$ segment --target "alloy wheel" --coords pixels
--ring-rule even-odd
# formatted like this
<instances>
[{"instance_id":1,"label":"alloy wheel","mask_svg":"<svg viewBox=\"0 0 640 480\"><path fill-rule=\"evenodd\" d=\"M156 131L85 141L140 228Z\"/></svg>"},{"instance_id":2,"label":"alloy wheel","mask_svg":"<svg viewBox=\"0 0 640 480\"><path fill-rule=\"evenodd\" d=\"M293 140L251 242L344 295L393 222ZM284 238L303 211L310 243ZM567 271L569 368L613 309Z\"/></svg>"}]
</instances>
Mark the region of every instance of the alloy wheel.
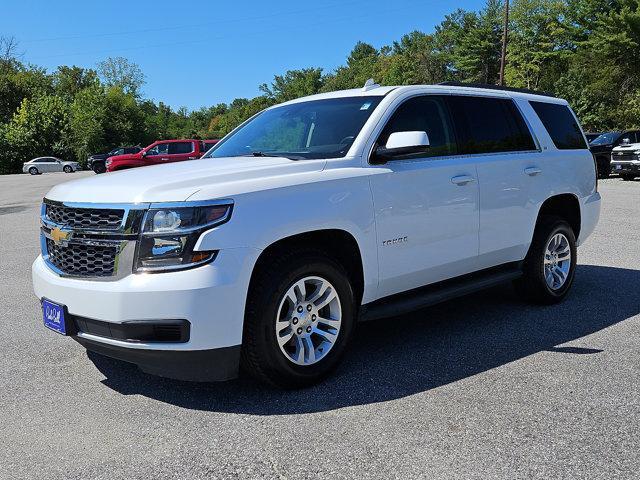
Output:
<instances>
[{"instance_id":1,"label":"alloy wheel","mask_svg":"<svg viewBox=\"0 0 640 480\"><path fill-rule=\"evenodd\" d=\"M295 282L285 293L279 304L275 327L276 338L281 351L288 360L298 365L307 366L318 362L325 357L335 344L340 333L342 317L341 303L336 289L328 280L317 276L307 276Z\"/></svg>"}]
</instances>

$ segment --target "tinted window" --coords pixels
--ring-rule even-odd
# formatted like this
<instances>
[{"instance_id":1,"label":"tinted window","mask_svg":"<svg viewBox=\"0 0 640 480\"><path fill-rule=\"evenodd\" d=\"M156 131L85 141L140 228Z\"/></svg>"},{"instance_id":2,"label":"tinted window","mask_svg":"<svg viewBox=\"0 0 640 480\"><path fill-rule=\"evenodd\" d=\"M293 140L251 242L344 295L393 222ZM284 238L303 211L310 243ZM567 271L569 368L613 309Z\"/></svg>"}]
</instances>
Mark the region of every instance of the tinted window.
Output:
<instances>
[{"instance_id":1,"label":"tinted window","mask_svg":"<svg viewBox=\"0 0 640 480\"><path fill-rule=\"evenodd\" d=\"M587 148L585 141L580 128L576 120L568 106L564 105L542 102L532 102L530 103L542 122L553 141L555 145L558 149L583 149Z\"/></svg>"},{"instance_id":2,"label":"tinted window","mask_svg":"<svg viewBox=\"0 0 640 480\"><path fill-rule=\"evenodd\" d=\"M508 99L481 97L459 96L452 96L449 100L460 140L460 149L462 153L472 154L506 152L515 151L528 151L536 149L533 139L521 115L512 100Z\"/></svg>"},{"instance_id":3,"label":"tinted window","mask_svg":"<svg viewBox=\"0 0 640 480\"><path fill-rule=\"evenodd\" d=\"M423 131L427 133L430 143L429 151L415 156L424 157L456 154L456 143L447 108L443 98L438 96L422 96L412 98L403 103L394 113L377 140L380 147L385 145L391 133L409 131Z\"/></svg>"},{"instance_id":4,"label":"tinted window","mask_svg":"<svg viewBox=\"0 0 640 480\"><path fill-rule=\"evenodd\" d=\"M176 142L174 143L170 143L168 153L171 154L182 154L191 153L194 149L193 142Z\"/></svg>"}]
</instances>

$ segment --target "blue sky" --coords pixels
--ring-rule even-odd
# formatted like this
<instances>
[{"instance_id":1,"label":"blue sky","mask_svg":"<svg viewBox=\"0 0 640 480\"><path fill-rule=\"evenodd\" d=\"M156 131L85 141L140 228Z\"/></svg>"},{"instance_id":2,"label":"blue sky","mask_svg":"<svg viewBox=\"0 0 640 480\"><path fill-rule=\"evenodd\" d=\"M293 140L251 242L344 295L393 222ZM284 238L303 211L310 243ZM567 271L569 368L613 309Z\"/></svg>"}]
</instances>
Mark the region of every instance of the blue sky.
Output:
<instances>
[{"instance_id":1,"label":"blue sky","mask_svg":"<svg viewBox=\"0 0 640 480\"><path fill-rule=\"evenodd\" d=\"M428 32L455 8L477 10L484 4L484 0L460 0L453 2L430 0L318 0L314 2L283 1L200 1L132 0L126 1L4 0L0 9L0 35L15 36L24 55L23 60L45 67L50 71L62 64L94 68L97 62L109 56L123 56L140 65L147 78L144 95L157 101L161 100L174 107L185 106L190 109L257 95L259 84L271 82L273 76L287 70L315 66L330 71L343 63L354 44L360 39L377 47L391 43L402 35L416 29Z\"/></svg>"}]
</instances>

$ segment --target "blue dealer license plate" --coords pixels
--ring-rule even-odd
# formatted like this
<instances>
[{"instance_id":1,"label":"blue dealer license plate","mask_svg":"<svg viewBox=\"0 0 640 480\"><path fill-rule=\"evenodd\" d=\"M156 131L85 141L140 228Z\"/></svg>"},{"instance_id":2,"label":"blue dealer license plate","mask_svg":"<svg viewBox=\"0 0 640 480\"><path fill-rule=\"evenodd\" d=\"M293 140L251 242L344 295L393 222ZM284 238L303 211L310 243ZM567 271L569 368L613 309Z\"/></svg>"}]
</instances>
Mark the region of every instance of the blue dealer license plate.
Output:
<instances>
[{"instance_id":1,"label":"blue dealer license plate","mask_svg":"<svg viewBox=\"0 0 640 480\"><path fill-rule=\"evenodd\" d=\"M67 335L64 313L64 306L51 302L47 300L43 300L42 303L43 318L45 326L54 331L63 335Z\"/></svg>"}]
</instances>

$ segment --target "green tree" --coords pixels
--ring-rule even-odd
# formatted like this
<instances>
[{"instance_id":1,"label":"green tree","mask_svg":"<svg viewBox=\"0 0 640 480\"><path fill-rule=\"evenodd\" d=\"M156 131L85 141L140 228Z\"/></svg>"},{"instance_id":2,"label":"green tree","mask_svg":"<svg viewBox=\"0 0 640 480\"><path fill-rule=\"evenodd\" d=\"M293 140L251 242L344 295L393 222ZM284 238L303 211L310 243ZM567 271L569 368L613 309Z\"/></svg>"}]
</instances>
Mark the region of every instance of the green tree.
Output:
<instances>
[{"instance_id":1,"label":"green tree","mask_svg":"<svg viewBox=\"0 0 640 480\"><path fill-rule=\"evenodd\" d=\"M299 70L289 70L283 75L276 75L271 85L263 84L258 88L270 99L276 102L283 102L303 96L311 95L319 92L323 85L324 81L321 68L308 68Z\"/></svg>"},{"instance_id":2,"label":"green tree","mask_svg":"<svg viewBox=\"0 0 640 480\"><path fill-rule=\"evenodd\" d=\"M138 65L130 61L123 57L110 57L105 60L98 63L97 68L100 77L104 84L110 87L118 87L126 94L130 94L137 97L141 94L140 89L145 83L145 78L144 74Z\"/></svg>"}]
</instances>

